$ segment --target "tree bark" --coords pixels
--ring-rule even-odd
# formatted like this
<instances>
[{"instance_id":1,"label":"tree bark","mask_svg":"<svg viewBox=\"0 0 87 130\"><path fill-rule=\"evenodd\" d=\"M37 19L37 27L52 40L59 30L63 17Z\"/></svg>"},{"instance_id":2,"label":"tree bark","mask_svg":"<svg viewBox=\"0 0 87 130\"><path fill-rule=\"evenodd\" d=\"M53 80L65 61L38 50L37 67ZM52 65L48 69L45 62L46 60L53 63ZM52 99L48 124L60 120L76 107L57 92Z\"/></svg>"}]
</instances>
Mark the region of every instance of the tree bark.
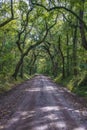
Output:
<instances>
[{"instance_id":1,"label":"tree bark","mask_svg":"<svg viewBox=\"0 0 87 130\"><path fill-rule=\"evenodd\" d=\"M87 42L85 30L85 27L82 21L79 20L79 26L80 24L79 28L80 26L80 30L82 42L83 47L87 50ZM84 0L82 2L82 6L83 8L81 10L80 8L79 16L83 21L84 14Z\"/></svg>"},{"instance_id":2,"label":"tree bark","mask_svg":"<svg viewBox=\"0 0 87 130\"><path fill-rule=\"evenodd\" d=\"M67 76L71 75L70 74L70 70L69 66L70 68L69 63L69 39L68 32L66 36L67 42L66 40L67 46Z\"/></svg>"},{"instance_id":3,"label":"tree bark","mask_svg":"<svg viewBox=\"0 0 87 130\"><path fill-rule=\"evenodd\" d=\"M61 40L59 35L59 46L58 46L62 60L62 66L63 64L62 71L62 77L65 78L65 60L61 47Z\"/></svg>"},{"instance_id":4,"label":"tree bark","mask_svg":"<svg viewBox=\"0 0 87 130\"><path fill-rule=\"evenodd\" d=\"M24 56L25 55L21 55L20 59L16 66L15 70L12 76L13 77L16 79L17 79L17 76L20 68L23 62Z\"/></svg>"},{"instance_id":5,"label":"tree bark","mask_svg":"<svg viewBox=\"0 0 87 130\"><path fill-rule=\"evenodd\" d=\"M73 39L73 73L76 77L78 73L77 70L77 28L78 27L74 28L74 32L73 36L74 34Z\"/></svg>"},{"instance_id":6,"label":"tree bark","mask_svg":"<svg viewBox=\"0 0 87 130\"><path fill-rule=\"evenodd\" d=\"M24 67L24 63L22 63L20 69L20 76L23 80L24 74L23 72L25 71L23 71Z\"/></svg>"}]
</instances>

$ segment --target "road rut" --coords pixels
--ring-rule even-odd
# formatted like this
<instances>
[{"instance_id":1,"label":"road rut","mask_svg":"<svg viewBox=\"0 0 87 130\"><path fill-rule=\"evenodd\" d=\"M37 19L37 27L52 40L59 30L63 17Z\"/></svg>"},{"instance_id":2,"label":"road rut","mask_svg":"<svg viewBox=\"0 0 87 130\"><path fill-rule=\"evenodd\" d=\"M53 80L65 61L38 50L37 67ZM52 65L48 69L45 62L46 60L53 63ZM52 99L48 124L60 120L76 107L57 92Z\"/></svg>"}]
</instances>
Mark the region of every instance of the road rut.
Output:
<instances>
[{"instance_id":1,"label":"road rut","mask_svg":"<svg viewBox=\"0 0 87 130\"><path fill-rule=\"evenodd\" d=\"M15 112L11 115L11 116L9 120L3 125L1 125L0 129L3 130L87 130L87 125L79 119L79 112L74 109L67 101L64 96L64 90L60 87L59 87L48 78L48 77L40 75L35 77L30 81L27 81L25 85L20 86L20 90L22 93L21 97L23 98L18 102ZM18 100L17 98L16 100Z\"/></svg>"}]
</instances>

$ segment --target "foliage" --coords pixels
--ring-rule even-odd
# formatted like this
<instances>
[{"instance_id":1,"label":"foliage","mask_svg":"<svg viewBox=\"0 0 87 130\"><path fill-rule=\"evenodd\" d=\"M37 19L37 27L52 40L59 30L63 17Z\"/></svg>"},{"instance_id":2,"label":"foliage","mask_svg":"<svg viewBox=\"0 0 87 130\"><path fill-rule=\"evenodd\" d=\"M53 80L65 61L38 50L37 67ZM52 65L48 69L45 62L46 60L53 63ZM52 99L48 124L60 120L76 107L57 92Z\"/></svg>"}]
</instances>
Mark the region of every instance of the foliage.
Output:
<instances>
[{"instance_id":1,"label":"foliage","mask_svg":"<svg viewBox=\"0 0 87 130\"><path fill-rule=\"evenodd\" d=\"M28 78L36 73L42 73L54 77L56 82L62 83L68 87L72 91L83 96L87 96L87 59L87 36L86 38L87 32L87 2L79 0L75 1L69 0L65 1L65 0L60 1L58 0L38 0L40 1L34 0L24 0L16 1L12 0L10 1L1 1L0 6L0 19L1 17L0 24L0 86L1 90L6 89L8 90L10 88L7 86L11 86L10 81L13 79L12 76L20 81L19 77L24 78L24 79ZM15 83L14 79L12 84Z\"/></svg>"}]
</instances>

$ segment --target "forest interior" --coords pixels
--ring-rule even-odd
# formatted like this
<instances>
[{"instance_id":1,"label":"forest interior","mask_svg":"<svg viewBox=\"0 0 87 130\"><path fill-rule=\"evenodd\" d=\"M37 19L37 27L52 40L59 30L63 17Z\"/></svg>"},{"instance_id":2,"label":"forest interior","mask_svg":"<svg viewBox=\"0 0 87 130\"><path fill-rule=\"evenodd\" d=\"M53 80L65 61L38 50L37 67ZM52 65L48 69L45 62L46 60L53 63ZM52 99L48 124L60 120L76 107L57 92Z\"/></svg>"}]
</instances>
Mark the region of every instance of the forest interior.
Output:
<instances>
[{"instance_id":1,"label":"forest interior","mask_svg":"<svg viewBox=\"0 0 87 130\"><path fill-rule=\"evenodd\" d=\"M75 96L74 102L77 98L84 104L86 111L86 124L87 122L87 0L0 0L0 103L2 104L8 101L3 97L11 94L15 95L16 88L17 90L23 89L23 93L29 98L29 95L25 94L25 92L28 88L28 84L32 91L28 90L31 98L32 98L32 104L28 107L32 106L33 102L35 102L32 95L39 101L40 90L43 94L43 98L41 95L41 100L43 104L39 104L40 108L45 103L53 106L55 103L57 106L57 98L62 101L63 104L61 105L60 100L58 105L63 107L65 111L61 110L65 117L69 120L65 113L69 114L65 109L65 104L66 100L61 96L63 91L64 95L70 94L71 95L65 96L73 102L72 96ZM63 127L60 129L58 125L58 130L86 130L85 128L83 129L78 128L73 125L74 121L71 120L71 126ZM60 97L54 95L57 93L57 88L55 86L55 84L59 86L58 92ZM45 95L47 99L52 99L53 103L44 99ZM17 129L9 126L8 130L15 130ZM41 127L40 129L35 127L35 130L46 130ZM53 126L52 130L56 130L57 126ZM24 104L22 104L20 109L24 108ZM4 117L2 113L5 112L1 112L2 115L0 119L3 122L1 118ZM18 127L17 130L25 130L23 129ZM32 130L30 126L28 126L28 130ZM1 104L0 109L4 109ZM51 126L49 126L49 130L51 130ZM49 94L52 92L53 96ZM22 88L24 84L25 88ZM40 113L37 110L36 113ZM25 102L27 103L27 98ZM2 126L1 125L0 130L1 130ZM8 99L10 99L10 95ZM6 107L6 111L8 111ZM46 129L48 130L48 126ZM39 109L42 110L43 108ZM49 85L52 84L52 86ZM47 92L50 91L50 93ZM69 109L67 105L66 106Z\"/></svg>"},{"instance_id":2,"label":"forest interior","mask_svg":"<svg viewBox=\"0 0 87 130\"><path fill-rule=\"evenodd\" d=\"M87 23L86 25L87 17L87 1L85 0L47 0L5 0L0 0L0 93L7 91L13 86L31 77L35 74L42 74L50 76L54 81L62 84L68 88L71 91L81 96L87 97L87 35Z\"/></svg>"}]
</instances>

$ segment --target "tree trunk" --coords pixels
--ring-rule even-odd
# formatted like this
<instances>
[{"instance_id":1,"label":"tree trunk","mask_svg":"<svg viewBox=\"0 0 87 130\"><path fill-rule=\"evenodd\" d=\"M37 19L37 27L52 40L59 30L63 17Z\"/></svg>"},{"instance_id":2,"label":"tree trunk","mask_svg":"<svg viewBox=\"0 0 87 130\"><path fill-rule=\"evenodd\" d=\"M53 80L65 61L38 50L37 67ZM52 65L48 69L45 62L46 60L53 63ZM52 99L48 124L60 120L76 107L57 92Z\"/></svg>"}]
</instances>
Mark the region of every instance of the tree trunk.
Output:
<instances>
[{"instance_id":1,"label":"tree trunk","mask_svg":"<svg viewBox=\"0 0 87 130\"><path fill-rule=\"evenodd\" d=\"M20 69L20 76L23 80L23 75L24 63L22 63Z\"/></svg>"},{"instance_id":2,"label":"tree trunk","mask_svg":"<svg viewBox=\"0 0 87 130\"><path fill-rule=\"evenodd\" d=\"M17 76L20 68L23 62L24 56L25 55L21 55L21 57L19 61L16 66L15 70L12 76L13 77L16 79L17 79Z\"/></svg>"},{"instance_id":3,"label":"tree trunk","mask_svg":"<svg viewBox=\"0 0 87 130\"><path fill-rule=\"evenodd\" d=\"M55 75L54 73L55 78L57 76L58 68L58 61L56 61L54 67L55 67L54 69Z\"/></svg>"},{"instance_id":4,"label":"tree trunk","mask_svg":"<svg viewBox=\"0 0 87 130\"><path fill-rule=\"evenodd\" d=\"M66 37L67 39L67 76L71 75L70 74L69 61L69 39L68 32Z\"/></svg>"},{"instance_id":5,"label":"tree trunk","mask_svg":"<svg viewBox=\"0 0 87 130\"><path fill-rule=\"evenodd\" d=\"M62 66L63 64L62 71L62 75L64 79L65 77L65 59L63 53L61 49L61 45L60 36L59 37L59 49L62 60Z\"/></svg>"},{"instance_id":6,"label":"tree trunk","mask_svg":"<svg viewBox=\"0 0 87 130\"><path fill-rule=\"evenodd\" d=\"M83 23L84 22L80 21L79 22L80 27L79 25L80 29L80 30L82 42L83 47L87 50L87 41L85 32L85 28ZM82 20L83 20L84 14L84 4L84 0L82 2L82 6L83 8L81 9L80 10L79 15Z\"/></svg>"},{"instance_id":7,"label":"tree trunk","mask_svg":"<svg viewBox=\"0 0 87 130\"><path fill-rule=\"evenodd\" d=\"M77 70L77 26L74 30L73 43L73 72L76 77L78 73Z\"/></svg>"}]
</instances>

